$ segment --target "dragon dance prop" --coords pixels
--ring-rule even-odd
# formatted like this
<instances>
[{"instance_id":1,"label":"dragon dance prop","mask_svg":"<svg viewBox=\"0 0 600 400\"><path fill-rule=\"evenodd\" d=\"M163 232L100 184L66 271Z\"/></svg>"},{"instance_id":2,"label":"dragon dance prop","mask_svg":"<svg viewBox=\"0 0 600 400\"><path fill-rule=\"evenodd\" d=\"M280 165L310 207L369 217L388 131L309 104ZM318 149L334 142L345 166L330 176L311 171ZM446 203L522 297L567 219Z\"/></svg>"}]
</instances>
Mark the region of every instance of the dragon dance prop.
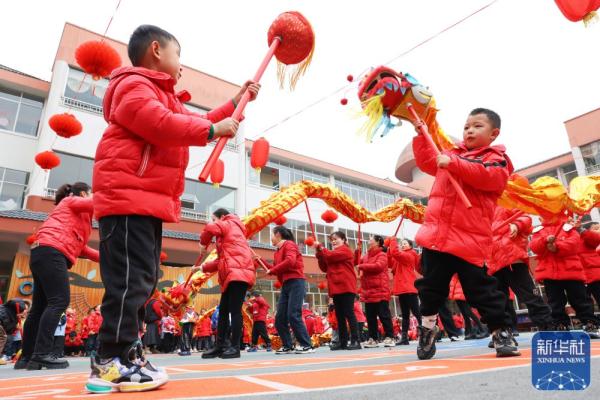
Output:
<instances>
[{"instance_id":1,"label":"dragon dance prop","mask_svg":"<svg viewBox=\"0 0 600 400\"><path fill-rule=\"evenodd\" d=\"M253 78L254 82L259 82L273 56L278 59L278 77L282 87L288 68L292 69L290 76L290 89L294 88L300 76L304 74L311 62L315 44L315 37L311 26L307 19L298 12L286 12L279 15L272 24L268 32L268 38L269 50ZM205 182L226 144L228 138L221 137L211 154L199 176L200 182ZM242 97L231 118L239 121L250 98L250 92L246 91Z\"/></svg>"}]
</instances>

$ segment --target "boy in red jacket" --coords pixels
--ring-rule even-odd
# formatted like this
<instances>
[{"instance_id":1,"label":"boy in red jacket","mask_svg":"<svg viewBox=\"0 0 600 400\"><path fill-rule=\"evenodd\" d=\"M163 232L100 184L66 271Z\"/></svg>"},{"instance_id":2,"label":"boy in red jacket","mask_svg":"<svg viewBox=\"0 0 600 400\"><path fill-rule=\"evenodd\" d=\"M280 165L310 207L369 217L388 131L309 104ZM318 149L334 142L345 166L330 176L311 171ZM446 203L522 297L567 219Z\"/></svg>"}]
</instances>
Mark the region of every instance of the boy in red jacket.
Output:
<instances>
[{"instance_id":1,"label":"boy in red jacket","mask_svg":"<svg viewBox=\"0 0 600 400\"><path fill-rule=\"evenodd\" d=\"M574 227L566 222L565 217L559 217L553 220L544 220L543 224L534 229L530 244L530 249L537 254L538 261L535 271L535 280L544 283L546 294L551 310L556 330L568 330L571 323L565 309L567 302L572 306L576 313L576 317L584 324L583 330L593 338L600 338L600 333L598 329L598 320L594 314L593 302L588 295L584 284L585 278L583 266L579 257L580 245L580 235Z\"/></svg>"},{"instance_id":2,"label":"boy in red jacket","mask_svg":"<svg viewBox=\"0 0 600 400\"><path fill-rule=\"evenodd\" d=\"M455 148L437 156L424 137L419 135L413 139L413 149L417 165L422 171L436 177L429 199L424 222L416 236L416 242L423 247L422 258L423 278L416 281L421 303L423 326L419 327L419 341L417 353L419 359L430 359L435 353L435 339L439 330L436 324L438 311L448 296L451 277L457 273L462 284L467 301L481 312L483 321L493 332L493 341L498 357L520 355L510 331L511 319L506 310L506 296L496 288L496 280L485 273L484 265L490 256L492 244L492 228L493 214L497 200L503 191L513 167L502 146L490 146L500 132L500 116L491 110L479 108L470 113L464 127L462 143ZM473 205L472 209L467 209L450 182L450 174L456 179Z\"/></svg>"},{"instance_id":3,"label":"boy in red jacket","mask_svg":"<svg viewBox=\"0 0 600 400\"><path fill-rule=\"evenodd\" d=\"M100 344L98 357L92 359L92 372L87 385L88 390L95 393L105 393L116 390L125 391L139 391L155 389L168 381L168 375L144 360L138 329L144 304L156 286L158 274L163 222L177 222L180 217L180 197L183 192L190 146L205 146L208 141L221 137L233 137L238 129L238 122L230 118L237 102L245 90L249 89L254 99L260 86L248 81L234 99L202 116L188 111L183 104L191 99L188 92L175 93L175 85L181 76L180 45L173 35L155 26L143 25L134 30L128 45L128 54L133 66L120 68L113 72L103 102L104 117L108 125L97 148L93 174L94 210L99 223L100 245L100 265L105 291L102 308L104 318L99 337Z\"/></svg>"},{"instance_id":4,"label":"boy in red jacket","mask_svg":"<svg viewBox=\"0 0 600 400\"><path fill-rule=\"evenodd\" d=\"M253 320L252 337L252 345L248 350L248 352L256 352L259 337L262 337L266 345L266 351L270 352L272 350L271 343L267 330L266 324L268 312L270 306L260 293L254 290L250 299L250 308L252 311Z\"/></svg>"},{"instance_id":5,"label":"boy in red jacket","mask_svg":"<svg viewBox=\"0 0 600 400\"><path fill-rule=\"evenodd\" d=\"M595 250L600 244L600 223L594 223L589 226L589 228L581 233L581 242L579 255L583 265L588 293L594 297L596 303L600 305L600 254Z\"/></svg>"}]
</instances>

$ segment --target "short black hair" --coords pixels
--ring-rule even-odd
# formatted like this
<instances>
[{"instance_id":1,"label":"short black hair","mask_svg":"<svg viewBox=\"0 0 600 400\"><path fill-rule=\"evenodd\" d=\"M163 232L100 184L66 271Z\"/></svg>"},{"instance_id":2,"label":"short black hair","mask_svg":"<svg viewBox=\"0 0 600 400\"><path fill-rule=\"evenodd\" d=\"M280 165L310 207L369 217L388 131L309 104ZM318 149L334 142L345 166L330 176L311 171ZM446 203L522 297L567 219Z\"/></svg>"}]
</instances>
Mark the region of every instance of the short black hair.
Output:
<instances>
[{"instance_id":1,"label":"short black hair","mask_svg":"<svg viewBox=\"0 0 600 400\"><path fill-rule=\"evenodd\" d=\"M226 215L229 215L230 213L227 209L223 208L216 209L213 213L214 216L220 219L221 218Z\"/></svg>"},{"instance_id":2,"label":"short black hair","mask_svg":"<svg viewBox=\"0 0 600 400\"><path fill-rule=\"evenodd\" d=\"M489 109L483 108L476 108L471 111L469 115L474 116L474 115L483 114L487 117L491 124L494 129L500 129L501 127L501 119L499 115L494 111Z\"/></svg>"},{"instance_id":3,"label":"short black hair","mask_svg":"<svg viewBox=\"0 0 600 400\"><path fill-rule=\"evenodd\" d=\"M141 65L142 60L148 48L153 41L158 41L161 46L165 46L169 41L175 41L179 47L179 43L174 35L154 25L142 25L135 29L135 30L131 36L128 45L128 55L133 66L137 66Z\"/></svg>"}]
</instances>

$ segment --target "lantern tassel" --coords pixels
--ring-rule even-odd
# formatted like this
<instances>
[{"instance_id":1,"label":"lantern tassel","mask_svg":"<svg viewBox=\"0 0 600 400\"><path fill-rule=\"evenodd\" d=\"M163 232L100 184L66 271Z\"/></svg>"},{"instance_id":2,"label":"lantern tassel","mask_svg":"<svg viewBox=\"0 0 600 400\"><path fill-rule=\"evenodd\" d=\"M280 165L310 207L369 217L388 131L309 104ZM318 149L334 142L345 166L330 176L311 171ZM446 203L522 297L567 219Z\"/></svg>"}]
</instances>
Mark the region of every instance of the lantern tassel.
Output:
<instances>
[{"instance_id":1,"label":"lantern tassel","mask_svg":"<svg viewBox=\"0 0 600 400\"><path fill-rule=\"evenodd\" d=\"M584 26L587 27L591 25L592 24L597 23L599 19L598 15L595 11L591 11L583 17Z\"/></svg>"},{"instance_id":2,"label":"lantern tassel","mask_svg":"<svg viewBox=\"0 0 600 400\"><path fill-rule=\"evenodd\" d=\"M374 96L363 102L363 108L359 115L365 115L368 119L362 126L357 133L359 135L365 135L368 143L372 142L376 132L382 123L384 118L384 108L382 102L383 94Z\"/></svg>"},{"instance_id":3,"label":"lantern tassel","mask_svg":"<svg viewBox=\"0 0 600 400\"><path fill-rule=\"evenodd\" d=\"M314 52L314 42L313 46L308 56L301 63L290 66L283 63L278 60L277 63L277 77L280 85L280 89L283 89L287 77L290 91L293 91L298 81L306 72L311 63Z\"/></svg>"},{"instance_id":4,"label":"lantern tassel","mask_svg":"<svg viewBox=\"0 0 600 400\"><path fill-rule=\"evenodd\" d=\"M213 187L218 189L220 186L220 184L218 183L213 183Z\"/></svg>"}]
</instances>

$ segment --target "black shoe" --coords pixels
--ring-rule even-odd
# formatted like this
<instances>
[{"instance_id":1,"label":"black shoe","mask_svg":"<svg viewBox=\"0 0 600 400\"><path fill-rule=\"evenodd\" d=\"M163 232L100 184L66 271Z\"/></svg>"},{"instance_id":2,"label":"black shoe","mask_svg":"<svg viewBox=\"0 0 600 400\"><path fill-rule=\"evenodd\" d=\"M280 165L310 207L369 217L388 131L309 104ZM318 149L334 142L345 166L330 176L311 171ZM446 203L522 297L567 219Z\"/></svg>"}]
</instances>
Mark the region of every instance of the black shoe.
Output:
<instances>
[{"instance_id":1,"label":"black shoe","mask_svg":"<svg viewBox=\"0 0 600 400\"><path fill-rule=\"evenodd\" d=\"M284 346L277 350L276 350L275 354L278 355L291 354L295 351L291 348L287 347Z\"/></svg>"},{"instance_id":2,"label":"black shoe","mask_svg":"<svg viewBox=\"0 0 600 400\"><path fill-rule=\"evenodd\" d=\"M489 337L490 335L489 331L487 329L483 331L481 331L475 334L475 338L477 339L481 339Z\"/></svg>"},{"instance_id":3,"label":"black shoe","mask_svg":"<svg viewBox=\"0 0 600 400\"><path fill-rule=\"evenodd\" d=\"M493 340L490 340L488 344L488 348L489 348L493 349L495 347L494 344Z\"/></svg>"},{"instance_id":4,"label":"black shoe","mask_svg":"<svg viewBox=\"0 0 600 400\"><path fill-rule=\"evenodd\" d=\"M466 335L465 334L464 340L474 340L478 339L476 334L472 332L470 333Z\"/></svg>"},{"instance_id":5,"label":"black shoe","mask_svg":"<svg viewBox=\"0 0 600 400\"><path fill-rule=\"evenodd\" d=\"M52 353L51 355L39 356L33 355L26 366L26 370L40 370L44 368L51 369L65 369L69 367L68 360L56 358Z\"/></svg>"},{"instance_id":6,"label":"black shoe","mask_svg":"<svg viewBox=\"0 0 600 400\"><path fill-rule=\"evenodd\" d=\"M355 342L353 342L344 349L349 350L357 350L362 349L362 348L361 344L357 341Z\"/></svg>"},{"instance_id":7,"label":"black shoe","mask_svg":"<svg viewBox=\"0 0 600 400\"><path fill-rule=\"evenodd\" d=\"M401 340L396 344L399 345L410 345L409 340L407 336L403 335L401 338Z\"/></svg>"},{"instance_id":8,"label":"black shoe","mask_svg":"<svg viewBox=\"0 0 600 400\"><path fill-rule=\"evenodd\" d=\"M202 358L205 359L209 359L216 358L221 356L225 349L223 347L219 346L218 346L213 347L213 348L202 353Z\"/></svg>"},{"instance_id":9,"label":"black shoe","mask_svg":"<svg viewBox=\"0 0 600 400\"><path fill-rule=\"evenodd\" d=\"M518 337L520 334L517 330L514 330L512 331L513 337Z\"/></svg>"},{"instance_id":10,"label":"black shoe","mask_svg":"<svg viewBox=\"0 0 600 400\"><path fill-rule=\"evenodd\" d=\"M220 358L225 359L240 358L240 349L232 347L229 347L221 353Z\"/></svg>"},{"instance_id":11,"label":"black shoe","mask_svg":"<svg viewBox=\"0 0 600 400\"><path fill-rule=\"evenodd\" d=\"M418 326L418 331L419 341L417 349L417 354L418 358L422 360L431 359L435 355L436 349L435 344L437 335L439 332L439 328L434 325L433 329L429 329L423 326Z\"/></svg>"},{"instance_id":12,"label":"black shoe","mask_svg":"<svg viewBox=\"0 0 600 400\"><path fill-rule=\"evenodd\" d=\"M13 368L17 370L26 369L27 365L28 364L30 360L28 358L24 358L22 357L17 360Z\"/></svg>"},{"instance_id":13,"label":"black shoe","mask_svg":"<svg viewBox=\"0 0 600 400\"><path fill-rule=\"evenodd\" d=\"M347 348L345 347L343 347L338 341L330 346L330 350L332 351L343 350Z\"/></svg>"},{"instance_id":14,"label":"black shoe","mask_svg":"<svg viewBox=\"0 0 600 400\"><path fill-rule=\"evenodd\" d=\"M497 329L492 336L492 340L497 353L496 356L499 357L504 357L519 356L520 354L517 348L516 343L514 339L510 330L504 329Z\"/></svg>"}]
</instances>

